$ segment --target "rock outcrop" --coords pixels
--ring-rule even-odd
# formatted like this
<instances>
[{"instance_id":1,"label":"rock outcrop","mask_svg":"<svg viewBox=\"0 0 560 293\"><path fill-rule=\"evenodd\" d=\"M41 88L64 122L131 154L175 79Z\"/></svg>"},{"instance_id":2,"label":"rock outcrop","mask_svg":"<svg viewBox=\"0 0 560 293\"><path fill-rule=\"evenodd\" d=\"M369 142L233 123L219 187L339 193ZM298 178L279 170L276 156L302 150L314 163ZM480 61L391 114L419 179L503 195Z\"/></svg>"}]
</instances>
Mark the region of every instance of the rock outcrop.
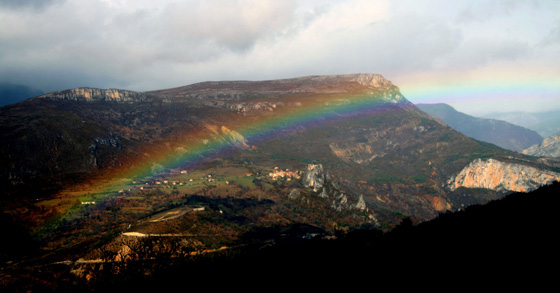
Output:
<instances>
[{"instance_id":1,"label":"rock outcrop","mask_svg":"<svg viewBox=\"0 0 560 293\"><path fill-rule=\"evenodd\" d=\"M346 209L359 209L363 210L367 209L363 196L356 198L347 196L333 180L325 173L322 164L309 164L304 173L302 181L304 187L312 190L319 197L329 201L332 208L338 211Z\"/></svg>"},{"instance_id":2,"label":"rock outcrop","mask_svg":"<svg viewBox=\"0 0 560 293\"><path fill-rule=\"evenodd\" d=\"M449 187L452 191L460 187L473 188L483 188L503 192L511 191L518 192L528 192L560 180L560 173L545 170L541 170L533 167L517 164L500 162L494 159L483 160L477 158L457 174L449 179L447 183Z\"/></svg>"},{"instance_id":3,"label":"rock outcrop","mask_svg":"<svg viewBox=\"0 0 560 293\"><path fill-rule=\"evenodd\" d=\"M205 125L205 128L212 132L212 135L216 141L220 141L221 143L228 144L235 147L239 149L249 149L250 147L247 141L243 135L236 131L230 129L223 125L221 127L210 124ZM209 143L211 140L205 140L205 144Z\"/></svg>"},{"instance_id":4,"label":"rock outcrop","mask_svg":"<svg viewBox=\"0 0 560 293\"><path fill-rule=\"evenodd\" d=\"M70 100L74 101L97 102L103 101L112 102L129 102L150 101L150 95L143 93L125 90L113 89L100 89L83 87L85 88L78 88L60 91L57 91L40 96L37 98L56 100Z\"/></svg>"},{"instance_id":5,"label":"rock outcrop","mask_svg":"<svg viewBox=\"0 0 560 293\"><path fill-rule=\"evenodd\" d=\"M271 112L280 107L288 106L295 107L301 106L301 103L295 103L273 102L265 102L261 101L257 102L247 102L229 101L215 100L213 101L201 101L201 105L226 109L230 111L234 111L240 113L244 113L258 111L267 111ZM178 101L172 101L175 102L193 102L188 100L180 100ZM168 102L172 100L164 100Z\"/></svg>"},{"instance_id":6,"label":"rock outcrop","mask_svg":"<svg viewBox=\"0 0 560 293\"><path fill-rule=\"evenodd\" d=\"M560 157L560 132L552 135L545 139L542 143L534 145L526 149L521 153L534 156L545 157Z\"/></svg>"},{"instance_id":7,"label":"rock outcrop","mask_svg":"<svg viewBox=\"0 0 560 293\"><path fill-rule=\"evenodd\" d=\"M304 187L312 189L316 192L322 189L325 182L325 175L321 164L309 164L306 169L303 178L303 183Z\"/></svg>"},{"instance_id":8,"label":"rock outcrop","mask_svg":"<svg viewBox=\"0 0 560 293\"><path fill-rule=\"evenodd\" d=\"M226 126L221 126L220 130L224 140L226 140L237 147L237 148L244 149L248 149L251 147L247 144L247 140L238 132L237 131L228 129Z\"/></svg>"}]
</instances>

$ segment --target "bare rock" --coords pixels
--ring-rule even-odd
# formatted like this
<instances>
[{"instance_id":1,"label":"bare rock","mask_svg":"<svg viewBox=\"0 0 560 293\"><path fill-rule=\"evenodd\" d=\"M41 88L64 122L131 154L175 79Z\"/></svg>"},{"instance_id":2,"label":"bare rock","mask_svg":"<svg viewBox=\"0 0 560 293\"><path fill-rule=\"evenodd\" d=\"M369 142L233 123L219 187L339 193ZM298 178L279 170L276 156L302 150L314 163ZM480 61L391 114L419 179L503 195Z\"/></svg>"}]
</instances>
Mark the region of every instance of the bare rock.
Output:
<instances>
[{"instance_id":1,"label":"bare rock","mask_svg":"<svg viewBox=\"0 0 560 293\"><path fill-rule=\"evenodd\" d=\"M539 144L534 145L526 149L521 153L534 156L545 157L560 157L560 132L552 135L545 139Z\"/></svg>"},{"instance_id":2,"label":"bare rock","mask_svg":"<svg viewBox=\"0 0 560 293\"><path fill-rule=\"evenodd\" d=\"M307 188L312 188L316 192L322 189L325 182L325 175L323 170L323 166L320 164L309 164L304 174L303 179L303 185Z\"/></svg>"},{"instance_id":3,"label":"bare rock","mask_svg":"<svg viewBox=\"0 0 560 293\"><path fill-rule=\"evenodd\" d=\"M82 88L78 88L60 91L57 91L37 97L41 99L62 100L93 102L105 101L110 102L132 102L147 101L151 100L150 95L143 93L125 90L113 89L101 89L84 87Z\"/></svg>"},{"instance_id":4,"label":"bare rock","mask_svg":"<svg viewBox=\"0 0 560 293\"><path fill-rule=\"evenodd\" d=\"M556 181L560 181L560 173L545 170L541 170L533 167L517 164L500 162L494 159L483 160L477 158L457 174L451 177L447 182L448 186L452 191L460 187L473 188L484 188L502 192L508 191L521 192L529 192L542 186L550 184Z\"/></svg>"}]
</instances>

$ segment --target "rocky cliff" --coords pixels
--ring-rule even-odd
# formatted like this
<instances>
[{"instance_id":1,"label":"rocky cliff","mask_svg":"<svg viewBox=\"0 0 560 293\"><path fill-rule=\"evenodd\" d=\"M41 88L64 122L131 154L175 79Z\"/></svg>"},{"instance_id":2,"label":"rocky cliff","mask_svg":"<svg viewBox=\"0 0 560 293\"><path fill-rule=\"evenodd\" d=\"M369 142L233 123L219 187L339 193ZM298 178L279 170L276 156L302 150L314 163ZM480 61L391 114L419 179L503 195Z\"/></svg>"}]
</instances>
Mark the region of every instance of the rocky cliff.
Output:
<instances>
[{"instance_id":1,"label":"rocky cliff","mask_svg":"<svg viewBox=\"0 0 560 293\"><path fill-rule=\"evenodd\" d=\"M332 208L339 211L346 209L358 209L362 210L366 209L366 205L363 196L356 197L354 196L349 196L344 193L336 182L332 181L330 177L325 172L321 164L308 164L303 176L302 181L303 186L313 191L318 196L329 201Z\"/></svg>"},{"instance_id":2,"label":"rocky cliff","mask_svg":"<svg viewBox=\"0 0 560 293\"><path fill-rule=\"evenodd\" d=\"M542 143L534 145L526 149L521 153L534 156L545 157L560 157L560 132L552 135L545 139Z\"/></svg>"},{"instance_id":3,"label":"rocky cliff","mask_svg":"<svg viewBox=\"0 0 560 293\"><path fill-rule=\"evenodd\" d=\"M125 90L115 89L101 89L82 87L84 88L79 88L60 91L50 93L37 97L42 99L63 100L94 102L104 101L111 102L131 102L146 101L150 100L150 95L143 93Z\"/></svg>"},{"instance_id":4,"label":"rocky cliff","mask_svg":"<svg viewBox=\"0 0 560 293\"><path fill-rule=\"evenodd\" d=\"M536 168L518 164L506 163L493 159L481 160L483 159L475 159L467 166L457 174L451 177L447 182L449 187L452 191L460 187L473 188L483 188L503 192L511 191L520 192L528 192L560 180L560 173L545 170L541 170Z\"/></svg>"},{"instance_id":5,"label":"rocky cliff","mask_svg":"<svg viewBox=\"0 0 560 293\"><path fill-rule=\"evenodd\" d=\"M303 178L303 183L304 187L312 189L316 192L322 189L325 182L325 175L323 170L323 166L320 164L309 164L306 169Z\"/></svg>"}]
</instances>

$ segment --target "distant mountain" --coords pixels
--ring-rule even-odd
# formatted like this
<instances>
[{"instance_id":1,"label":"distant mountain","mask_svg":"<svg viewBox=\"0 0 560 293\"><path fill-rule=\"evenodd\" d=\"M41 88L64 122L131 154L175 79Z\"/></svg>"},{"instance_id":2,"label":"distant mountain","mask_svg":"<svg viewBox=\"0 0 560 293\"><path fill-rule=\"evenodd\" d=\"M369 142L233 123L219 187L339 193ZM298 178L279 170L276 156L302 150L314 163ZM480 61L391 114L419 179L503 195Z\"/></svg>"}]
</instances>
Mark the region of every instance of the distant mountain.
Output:
<instances>
[{"instance_id":1,"label":"distant mountain","mask_svg":"<svg viewBox=\"0 0 560 293\"><path fill-rule=\"evenodd\" d=\"M546 112L533 113L523 112L492 113L483 116L483 118L488 118L502 120L527 128L535 131L545 138L554 134L555 133L560 132L560 111L548 111Z\"/></svg>"},{"instance_id":2,"label":"distant mountain","mask_svg":"<svg viewBox=\"0 0 560 293\"><path fill-rule=\"evenodd\" d=\"M32 97L38 96L44 93L40 90L36 89L23 85L7 83L8 82L0 82L0 107L3 106L16 103Z\"/></svg>"},{"instance_id":3,"label":"distant mountain","mask_svg":"<svg viewBox=\"0 0 560 293\"><path fill-rule=\"evenodd\" d=\"M552 118L547 119L543 119L543 121L533 125L528 126L527 128L537 131L541 136L545 137L545 138L555 134L555 133L560 132L560 112L557 112L556 116Z\"/></svg>"},{"instance_id":4,"label":"distant mountain","mask_svg":"<svg viewBox=\"0 0 560 293\"><path fill-rule=\"evenodd\" d=\"M491 143L506 149L520 152L530 146L540 143L543 139L539 134L532 130L503 121L491 119L487 119L474 117L455 110L454 108L446 104L441 103L439 104L419 104L416 106L423 111L436 117L442 120L451 127L464 134L475 139Z\"/></svg>"},{"instance_id":5,"label":"distant mountain","mask_svg":"<svg viewBox=\"0 0 560 293\"><path fill-rule=\"evenodd\" d=\"M481 118L492 119L502 120L517 125L525 127L539 123L542 120L536 114L524 112L507 112L503 113L492 113L481 116Z\"/></svg>"},{"instance_id":6,"label":"distant mountain","mask_svg":"<svg viewBox=\"0 0 560 293\"><path fill-rule=\"evenodd\" d=\"M523 153L524 154L543 157L560 157L560 132L552 135L548 137L541 143L530 147L524 150Z\"/></svg>"}]
</instances>

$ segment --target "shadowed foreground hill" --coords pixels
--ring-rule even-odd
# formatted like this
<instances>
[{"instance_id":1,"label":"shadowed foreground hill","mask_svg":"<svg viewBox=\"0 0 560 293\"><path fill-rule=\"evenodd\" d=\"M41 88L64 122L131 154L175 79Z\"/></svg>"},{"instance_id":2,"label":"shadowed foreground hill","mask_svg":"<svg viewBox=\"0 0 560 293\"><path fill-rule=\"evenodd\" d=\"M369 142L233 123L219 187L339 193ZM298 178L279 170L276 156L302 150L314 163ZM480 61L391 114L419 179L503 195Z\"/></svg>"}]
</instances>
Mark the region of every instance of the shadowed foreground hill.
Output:
<instances>
[{"instance_id":1,"label":"shadowed foreground hill","mask_svg":"<svg viewBox=\"0 0 560 293\"><path fill-rule=\"evenodd\" d=\"M475 205L458 212L442 214L433 220L416 225L406 219L392 231L385 233L375 230L357 230L335 240L284 241L267 248L249 249L244 253L231 257L218 258L193 265L173 267L154 275L154 279L115 284L110 284L111 289L121 285L143 288L173 286L182 281L181 276L216 287L230 288L237 287L250 289L260 284L275 284L279 286L301 285L307 287L326 287L344 284L351 286L357 284L352 279L359 280L365 277L373 282L387 283L386 277L407 280L429 277L446 278L446 282L453 280L476 283L483 279L495 284L500 280L493 274L500 273L509 278L522 277L524 281L531 281L536 276L546 283L546 276L554 273L548 266L558 260L558 240L556 236L559 220L556 211L559 204L560 183L556 182L529 193L514 193L500 200L493 201L485 205ZM340 281L332 284L333 277Z\"/></svg>"}]
</instances>

